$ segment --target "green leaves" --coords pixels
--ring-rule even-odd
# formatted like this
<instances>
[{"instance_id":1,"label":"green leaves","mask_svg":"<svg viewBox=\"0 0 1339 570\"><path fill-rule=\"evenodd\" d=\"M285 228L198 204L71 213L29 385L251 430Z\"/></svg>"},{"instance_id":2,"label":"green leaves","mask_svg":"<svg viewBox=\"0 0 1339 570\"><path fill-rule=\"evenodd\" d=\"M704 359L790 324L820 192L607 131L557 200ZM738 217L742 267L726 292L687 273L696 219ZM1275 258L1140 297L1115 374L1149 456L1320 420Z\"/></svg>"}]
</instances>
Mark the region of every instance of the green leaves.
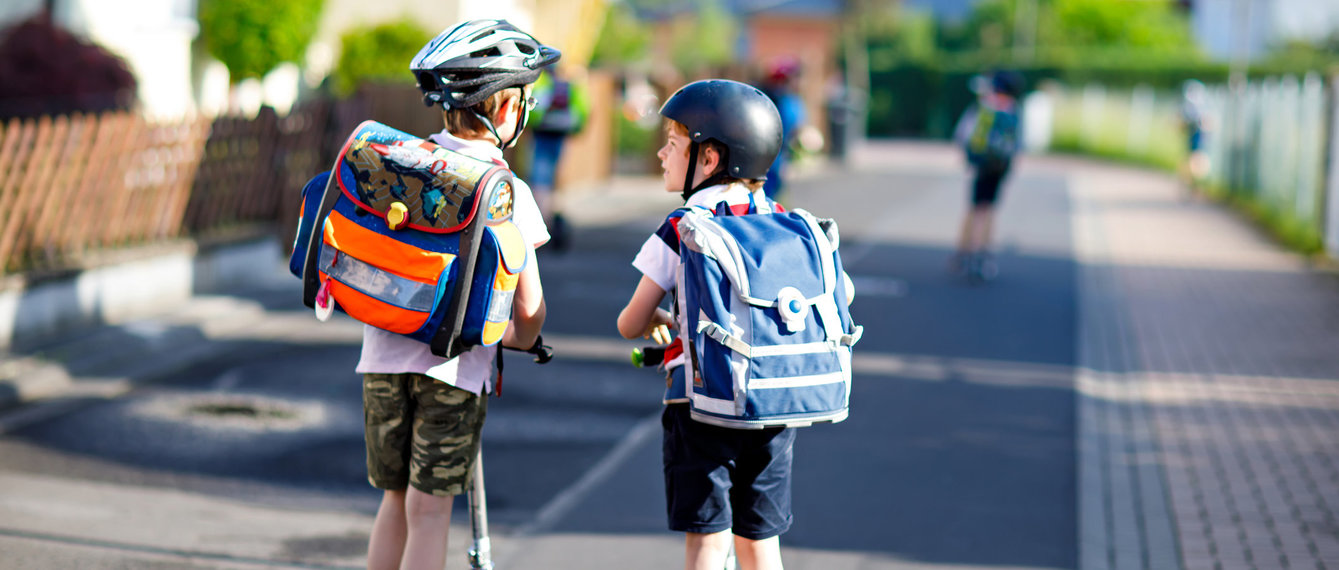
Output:
<instances>
[{"instance_id":1,"label":"green leaves","mask_svg":"<svg viewBox=\"0 0 1339 570\"><path fill-rule=\"evenodd\" d=\"M632 6L618 1L608 8L592 57L592 66L616 66L633 64L644 60L647 56L651 37L650 27L638 19Z\"/></svg>"},{"instance_id":2,"label":"green leaves","mask_svg":"<svg viewBox=\"0 0 1339 570\"><path fill-rule=\"evenodd\" d=\"M229 69L231 81L235 83L245 79L262 77L283 62L301 63L315 30L325 0L200 0L198 11L202 39L209 53L220 61Z\"/></svg>"},{"instance_id":3,"label":"green leaves","mask_svg":"<svg viewBox=\"0 0 1339 570\"><path fill-rule=\"evenodd\" d=\"M420 49L432 39L433 33L423 28L416 21L406 18L398 21L351 29L341 36L341 49L337 64L332 74L335 91L341 95L350 94L363 82L414 84L415 79L408 69L411 61Z\"/></svg>"}]
</instances>

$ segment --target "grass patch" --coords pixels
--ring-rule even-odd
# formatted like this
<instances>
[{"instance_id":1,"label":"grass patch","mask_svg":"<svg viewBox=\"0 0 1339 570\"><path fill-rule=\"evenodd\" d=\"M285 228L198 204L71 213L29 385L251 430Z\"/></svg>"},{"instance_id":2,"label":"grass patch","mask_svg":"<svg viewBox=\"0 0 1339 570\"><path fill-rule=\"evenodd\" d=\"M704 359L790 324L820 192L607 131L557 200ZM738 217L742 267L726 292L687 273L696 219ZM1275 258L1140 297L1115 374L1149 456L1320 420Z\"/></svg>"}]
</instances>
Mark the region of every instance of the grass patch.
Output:
<instances>
[{"instance_id":1,"label":"grass patch","mask_svg":"<svg viewBox=\"0 0 1339 570\"><path fill-rule=\"evenodd\" d=\"M1210 187L1207 193L1213 198L1233 208L1262 228L1281 245L1302 255L1312 255L1321 253L1325 250L1323 236L1317 223L1302 219L1291 213L1272 206L1248 190L1217 187Z\"/></svg>"}]
</instances>

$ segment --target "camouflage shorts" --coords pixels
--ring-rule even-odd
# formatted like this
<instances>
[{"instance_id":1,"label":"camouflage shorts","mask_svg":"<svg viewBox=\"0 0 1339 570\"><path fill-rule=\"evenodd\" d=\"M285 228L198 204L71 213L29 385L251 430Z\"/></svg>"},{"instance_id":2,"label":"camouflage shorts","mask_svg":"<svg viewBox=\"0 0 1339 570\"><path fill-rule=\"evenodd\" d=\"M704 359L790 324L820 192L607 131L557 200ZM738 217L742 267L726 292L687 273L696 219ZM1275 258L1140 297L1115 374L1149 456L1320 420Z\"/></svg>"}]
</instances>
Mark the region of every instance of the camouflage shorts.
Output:
<instances>
[{"instance_id":1,"label":"camouflage shorts","mask_svg":"<svg viewBox=\"0 0 1339 570\"><path fill-rule=\"evenodd\" d=\"M486 416L487 398L449 385L420 374L364 374L363 393L368 474L369 482L379 489L401 490L412 484L418 490L438 496L460 495L466 491L480 444L480 434Z\"/></svg>"}]
</instances>

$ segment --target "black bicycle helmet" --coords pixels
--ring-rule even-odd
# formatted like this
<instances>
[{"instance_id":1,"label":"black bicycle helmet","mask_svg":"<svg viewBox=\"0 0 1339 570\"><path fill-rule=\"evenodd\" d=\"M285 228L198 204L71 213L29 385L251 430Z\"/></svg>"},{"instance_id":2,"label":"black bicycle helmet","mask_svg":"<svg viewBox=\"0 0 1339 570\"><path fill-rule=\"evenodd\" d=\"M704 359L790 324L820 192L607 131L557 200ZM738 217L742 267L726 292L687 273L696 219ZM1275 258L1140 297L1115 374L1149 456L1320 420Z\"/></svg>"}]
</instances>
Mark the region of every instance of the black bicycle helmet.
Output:
<instances>
[{"instance_id":1,"label":"black bicycle helmet","mask_svg":"<svg viewBox=\"0 0 1339 570\"><path fill-rule=\"evenodd\" d=\"M993 73L991 79L991 88L995 91L1016 98L1022 96L1024 89L1024 80L1022 76L1016 72L1007 70L1000 70Z\"/></svg>"},{"instance_id":2,"label":"black bicycle helmet","mask_svg":"<svg viewBox=\"0 0 1339 570\"><path fill-rule=\"evenodd\" d=\"M695 189L690 188L700 143L714 140L726 147L726 175L742 179L765 179L767 171L780 151L782 143L782 122L777 108L762 91L746 84L730 80L713 79L694 82L682 87L669 98L659 111L662 116L682 124L688 129L691 142L689 153L690 166L685 186L685 197Z\"/></svg>"},{"instance_id":3,"label":"black bicycle helmet","mask_svg":"<svg viewBox=\"0 0 1339 570\"><path fill-rule=\"evenodd\" d=\"M561 55L557 49L540 44L535 38L504 20L482 19L467 21L441 33L421 49L411 62L410 69L424 94L424 102L428 105L440 104L447 108L471 108L502 89L522 86L535 82L543 67L556 63Z\"/></svg>"}]
</instances>

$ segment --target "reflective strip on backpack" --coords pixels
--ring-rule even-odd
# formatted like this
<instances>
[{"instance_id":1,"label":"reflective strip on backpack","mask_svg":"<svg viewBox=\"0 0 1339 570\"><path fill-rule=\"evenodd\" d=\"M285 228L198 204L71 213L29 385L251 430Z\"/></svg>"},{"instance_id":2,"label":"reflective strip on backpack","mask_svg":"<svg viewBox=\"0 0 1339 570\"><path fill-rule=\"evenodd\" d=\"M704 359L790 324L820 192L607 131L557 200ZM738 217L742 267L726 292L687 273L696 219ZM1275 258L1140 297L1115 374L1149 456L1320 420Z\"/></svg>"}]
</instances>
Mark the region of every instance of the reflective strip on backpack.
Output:
<instances>
[{"instance_id":1,"label":"reflective strip on backpack","mask_svg":"<svg viewBox=\"0 0 1339 570\"><path fill-rule=\"evenodd\" d=\"M319 263L319 270L330 277L354 289L379 301L402 308L415 311L430 312L433 308L436 295L436 286L401 277L326 246L321 248Z\"/></svg>"},{"instance_id":2,"label":"reflective strip on backpack","mask_svg":"<svg viewBox=\"0 0 1339 570\"><path fill-rule=\"evenodd\" d=\"M730 416L736 416L740 414L739 409L742 405L742 398L740 403L730 400L712 398L696 392L690 389L688 393L693 406L700 410L716 414Z\"/></svg>"},{"instance_id":3,"label":"reflective strip on backpack","mask_svg":"<svg viewBox=\"0 0 1339 570\"><path fill-rule=\"evenodd\" d=\"M816 375L784 377L780 378L755 378L748 381L748 390L761 389L794 388L847 382L847 370L834 372Z\"/></svg>"},{"instance_id":4,"label":"reflective strip on backpack","mask_svg":"<svg viewBox=\"0 0 1339 570\"><path fill-rule=\"evenodd\" d=\"M514 294L514 290L494 290L492 299L487 312L486 320L492 322L507 322L511 317Z\"/></svg>"}]
</instances>

